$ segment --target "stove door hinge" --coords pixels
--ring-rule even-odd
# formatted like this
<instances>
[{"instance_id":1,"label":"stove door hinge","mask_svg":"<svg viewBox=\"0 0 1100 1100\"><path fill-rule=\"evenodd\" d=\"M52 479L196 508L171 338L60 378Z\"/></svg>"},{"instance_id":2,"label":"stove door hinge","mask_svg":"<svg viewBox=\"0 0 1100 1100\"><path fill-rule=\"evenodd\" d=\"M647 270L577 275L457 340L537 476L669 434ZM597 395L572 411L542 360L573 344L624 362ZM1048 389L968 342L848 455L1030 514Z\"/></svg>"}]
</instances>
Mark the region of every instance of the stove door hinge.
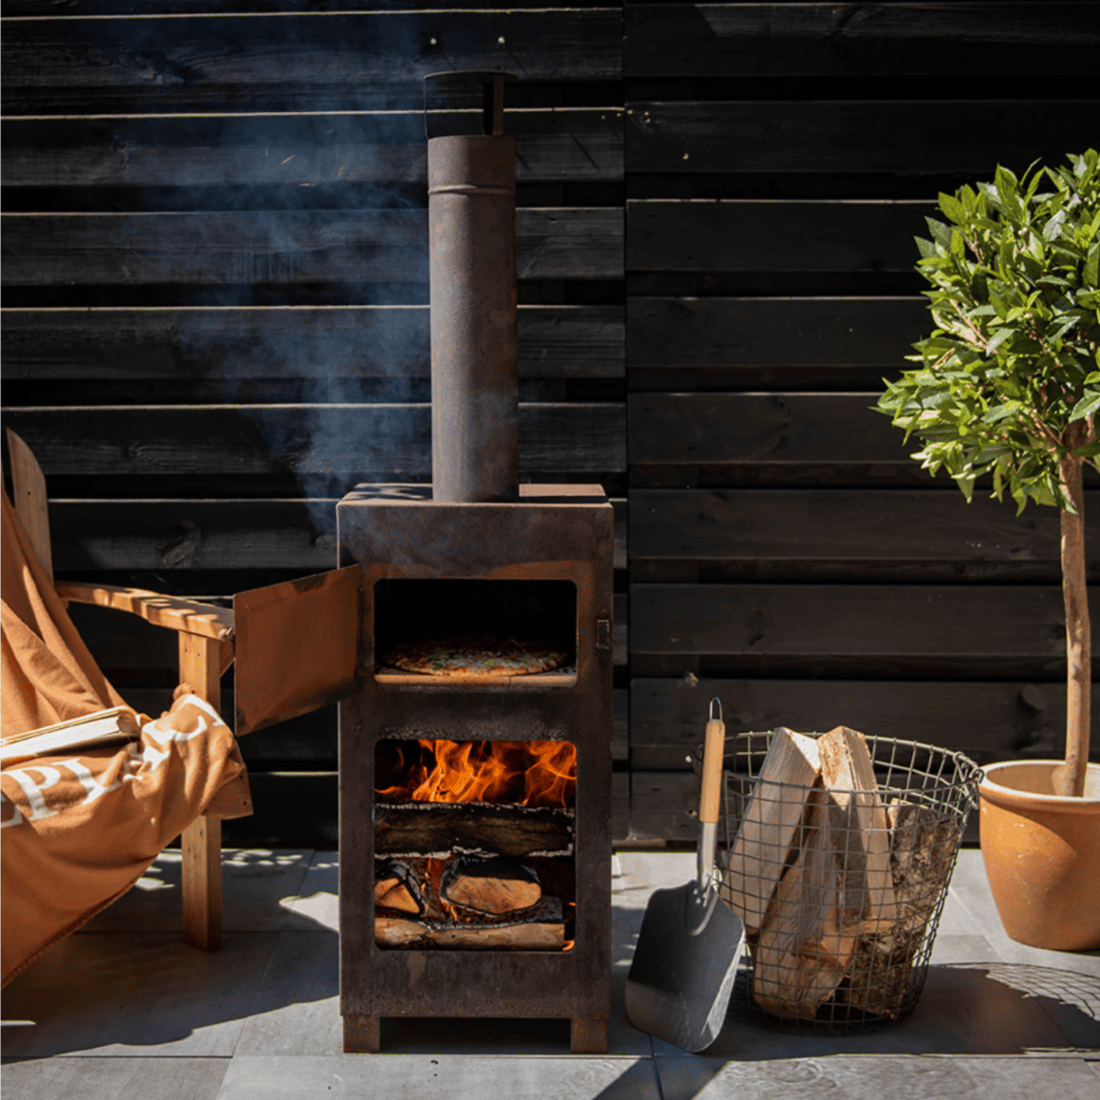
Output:
<instances>
[{"instance_id":1,"label":"stove door hinge","mask_svg":"<svg viewBox=\"0 0 1100 1100\"><path fill-rule=\"evenodd\" d=\"M612 638L611 619L604 617L596 619L596 648L599 650L607 650L611 649L612 643Z\"/></svg>"}]
</instances>

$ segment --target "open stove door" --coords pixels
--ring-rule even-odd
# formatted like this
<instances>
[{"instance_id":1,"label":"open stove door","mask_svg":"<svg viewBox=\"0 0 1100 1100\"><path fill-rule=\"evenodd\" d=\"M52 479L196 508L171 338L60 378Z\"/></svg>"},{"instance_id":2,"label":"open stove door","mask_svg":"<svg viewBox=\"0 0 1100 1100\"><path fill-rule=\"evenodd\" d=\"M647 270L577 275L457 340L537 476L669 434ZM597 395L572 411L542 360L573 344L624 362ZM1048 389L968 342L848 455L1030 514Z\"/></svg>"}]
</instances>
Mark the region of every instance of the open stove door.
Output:
<instances>
[{"instance_id":1,"label":"open stove door","mask_svg":"<svg viewBox=\"0 0 1100 1100\"><path fill-rule=\"evenodd\" d=\"M234 598L236 736L240 736L294 718L335 702L355 689L360 628L361 566L351 565L337 570L238 593Z\"/></svg>"}]
</instances>

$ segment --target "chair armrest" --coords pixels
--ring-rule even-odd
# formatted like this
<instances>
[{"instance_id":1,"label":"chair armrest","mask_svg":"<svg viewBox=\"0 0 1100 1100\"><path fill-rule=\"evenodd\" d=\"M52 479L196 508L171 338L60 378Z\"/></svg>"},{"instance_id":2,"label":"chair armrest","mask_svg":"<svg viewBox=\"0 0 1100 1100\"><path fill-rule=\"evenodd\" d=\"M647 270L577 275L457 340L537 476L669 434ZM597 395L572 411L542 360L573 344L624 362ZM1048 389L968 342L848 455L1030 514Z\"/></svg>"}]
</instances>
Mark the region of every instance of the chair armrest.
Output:
<instances>
[{"instance_id":1,"label":"chair armrest","mask_svg":"<svg viewBox=\"0 0 1100 1100\"><path fill-rule=\"evenodd\" d=\"M55 585L57 593L62 599L116 609L136 614L152 624L184 633L192 634L232 644L233 638L233 610L181 597L170 596L128 587L80 582L63 581Z\"/></svg>"}]
</instances>

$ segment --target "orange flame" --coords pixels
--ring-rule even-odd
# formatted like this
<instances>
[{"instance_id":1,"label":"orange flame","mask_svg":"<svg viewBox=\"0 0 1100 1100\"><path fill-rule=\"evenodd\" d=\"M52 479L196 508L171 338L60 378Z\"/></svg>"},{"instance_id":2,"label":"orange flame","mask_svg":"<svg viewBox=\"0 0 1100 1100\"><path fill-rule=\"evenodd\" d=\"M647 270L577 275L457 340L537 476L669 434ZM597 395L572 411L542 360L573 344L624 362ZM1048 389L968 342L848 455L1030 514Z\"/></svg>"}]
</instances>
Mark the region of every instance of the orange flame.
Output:
<instances>
[{"instance_id":1,"label":"orange flame","mask_svg":"<svg viewBox=\"0 0 1100 1100\"><path fill-rule=\"evenodd\" d=\"M571 743L554 741L474 741L420 740L417 744L419 760L398 769L392 784L377 791L379 798L392 802L487 802L544 807L564 807L572 805L576 781L576 749Z\"/></svg>"}]
</instances>

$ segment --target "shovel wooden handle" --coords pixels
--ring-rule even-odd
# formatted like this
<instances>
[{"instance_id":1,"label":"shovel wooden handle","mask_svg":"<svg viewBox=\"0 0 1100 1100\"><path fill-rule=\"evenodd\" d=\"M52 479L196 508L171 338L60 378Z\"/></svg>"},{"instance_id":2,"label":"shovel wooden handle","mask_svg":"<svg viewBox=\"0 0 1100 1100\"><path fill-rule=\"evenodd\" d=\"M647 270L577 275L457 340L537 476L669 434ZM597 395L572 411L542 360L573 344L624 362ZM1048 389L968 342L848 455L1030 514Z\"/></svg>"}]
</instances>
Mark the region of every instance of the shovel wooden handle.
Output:
<instances>
[{"instance_id":1,"label":"shovel wooden handle","mask_svg":"<svg viewBox=\"0 0 1100 1100\"><path fill-rule=\"evenodd\" d=\"M700 823L716 823L719 818L721 779L723 765L725 734L725 723L719 718L712 718L706 723L701 783L699 819Z\"/></svg>"}]
</instances>

